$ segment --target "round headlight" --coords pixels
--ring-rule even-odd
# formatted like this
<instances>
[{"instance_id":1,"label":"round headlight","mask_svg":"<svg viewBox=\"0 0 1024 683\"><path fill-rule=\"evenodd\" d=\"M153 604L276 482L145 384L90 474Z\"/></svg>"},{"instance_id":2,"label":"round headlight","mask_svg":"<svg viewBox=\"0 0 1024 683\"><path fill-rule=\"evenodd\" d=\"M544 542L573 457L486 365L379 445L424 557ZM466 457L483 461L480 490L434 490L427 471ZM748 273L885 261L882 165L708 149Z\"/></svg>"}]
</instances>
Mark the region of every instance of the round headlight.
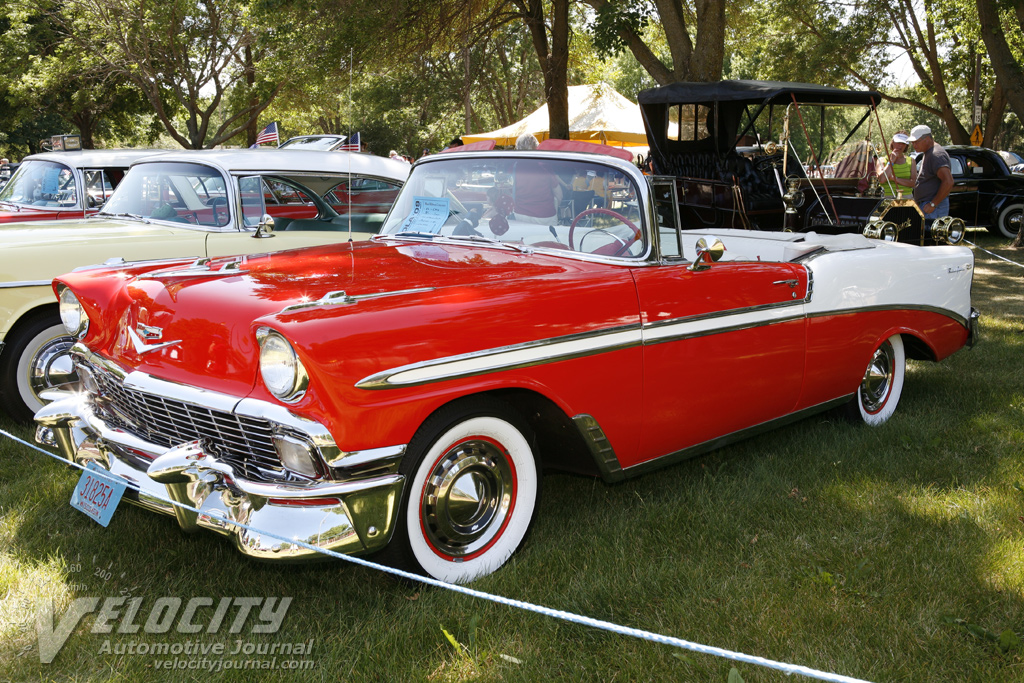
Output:
<instances>
[{"instance_id":1,"label":"round headlight","mask_svg":"<svg viewBox=\"0 0 1024 683\"><path fill-rule=\"evenodd\" d=\"M263 380L269 391L276 397L285 402L294 402L302 397L308 384L308 377L302 364L289 342L280 334L267 328L261 328L258 333L260 345L260 369Z\"/></svg>"},{"instance_id":2,"label":"round headlight","mask_svg":"<svg viewBox=\"0 0 1024 683\"><path fill-rule=\"evenodd\" d=\"M896 241L898 236L898 229L896 225L889 221L874 219L867 224L861 233L865 236L874 239L878 239L891 242Z\"/></svg>"},{"instance_id":3,"label":"round headlight","mask_svg":"<svg viewBox=\"0 0 1024 683\"><path fill-rule=\"evenodd\" d=\"M928 230L928 236L937 242L944 242L952 245L956 245L963 241L965 232L965 224L962 219L949 216L945 216L934 220Z\"/></svg>"},{"instance_id":4,"label":"round headlight","mask_svg":"<svg viewBox=\"0 0 1024 683\"><path fill-rule=\"evenodd\" d=\"M89 320L84 310L76 296L69 288L63 287L60 292L59 299L59 311L62 322L70 335L81 338L88 329Z\"/></svg>"}]
</instances>

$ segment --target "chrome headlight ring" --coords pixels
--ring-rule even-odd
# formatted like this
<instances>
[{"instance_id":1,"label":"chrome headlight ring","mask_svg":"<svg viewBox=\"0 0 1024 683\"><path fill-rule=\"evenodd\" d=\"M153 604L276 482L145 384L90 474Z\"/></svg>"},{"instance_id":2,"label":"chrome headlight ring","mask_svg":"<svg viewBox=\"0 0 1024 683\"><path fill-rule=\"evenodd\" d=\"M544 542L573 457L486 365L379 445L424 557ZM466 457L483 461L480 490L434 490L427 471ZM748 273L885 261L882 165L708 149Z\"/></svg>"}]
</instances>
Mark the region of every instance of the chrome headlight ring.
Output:
<instances>
[{"instance_id":1,"label":"chrome headlight ring","mask_svg":"<svg viewBox=\"0 0 1024 683\"><path fill-rule=\"evenodd\" d=\"M261 327L256 331L257 340L260 346L260 372L265 385L274 396L285 403L295 403L303 397L308 386L308 374L291 345L283 335L267 327Z\"/></svg>"},{"instance_id":2,"label":"chrome headlight ring","mask_svg":"<svg viewBox=\"0 0 1024 683\"><path fill-rule=\"evenodd\" d=\"M878 219L872 219L865 227L862 233L865 237L891 242L897 241L899 229L893 222Z\"/></svg>"},{"instance_id":3,"label":"chrome headlight ring","mask_svg":"<svg viewBox=\"0 0 1024 683\"><path fill-rule=\"evenodd\" d=\"M962 242L964 238L966 229L964 221L962 219L950 216L946 216L935 219L932 223L929 229L929 237L938 242L944 242L952 245L956 245Z\"/></svg>"},{"instance_id":4,"label":"chrome headlight ring","mask_svg":"<svg viewBox=\"0 0 1024 683\"><path fill-rule=\"evenodd\" d=\"M89 318L74 292L69 287L61 285L58 296L59 302L59 312L61 320L67 332L78 340L84 337L89 327Z\"/></svg>"}]
</instances>

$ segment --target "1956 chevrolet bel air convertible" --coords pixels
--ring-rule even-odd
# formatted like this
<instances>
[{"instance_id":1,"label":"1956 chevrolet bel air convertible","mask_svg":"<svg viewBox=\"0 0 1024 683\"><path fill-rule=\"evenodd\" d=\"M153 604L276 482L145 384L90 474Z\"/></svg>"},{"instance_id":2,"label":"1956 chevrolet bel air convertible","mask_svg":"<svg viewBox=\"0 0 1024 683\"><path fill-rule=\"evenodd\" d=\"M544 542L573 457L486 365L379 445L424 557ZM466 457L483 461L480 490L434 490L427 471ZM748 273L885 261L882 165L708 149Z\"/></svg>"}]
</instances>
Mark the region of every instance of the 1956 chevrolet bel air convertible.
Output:
<instances>
[{"instance_id":1,"label":"1956 chevrolet bel air convertible","mask_svg":"<svg viewBox=\"0 0 1024 683\"><path fill-rule=\"evenodd\" d=\"M78 462L93 461L140 486L137 504L176 517L185 530L210 529L232 539L242 554L263 559L311 559L318 554L269 533L346 553L366 554L446 581L465 582L495 570L519 547L535 514L543 468L590 473L614 482L821 410L839 408L873 426L892 417L904 384L906 359L940 360L972 342L978 313L971 307L972 252L959 246L922 247L843 235L684 230L670 179L647 178L631 165L610 156L563 151L448 153L417 162L378 236L369 242L331 245L266 255L82 269L54 281L80 384L73 391L52 390L38 416L37 438ZM154 495L187 503L202 514L174 508Z\"/></svg>"}]
</instances>

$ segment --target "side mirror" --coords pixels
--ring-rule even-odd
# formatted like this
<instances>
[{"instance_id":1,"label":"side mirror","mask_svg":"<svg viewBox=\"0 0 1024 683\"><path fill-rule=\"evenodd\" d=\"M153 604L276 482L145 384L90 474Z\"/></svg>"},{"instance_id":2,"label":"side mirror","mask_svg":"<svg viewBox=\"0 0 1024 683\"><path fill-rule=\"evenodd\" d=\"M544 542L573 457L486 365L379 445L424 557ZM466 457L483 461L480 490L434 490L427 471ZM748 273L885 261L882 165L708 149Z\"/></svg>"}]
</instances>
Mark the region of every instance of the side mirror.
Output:
<instances>
[{"instance_id":1,"label":"side mirror","mask_svg":"<svg viewBox=\"0 0 1024 683\"><path fill-rule=\"evenodd\" d=\"M724 244L720 239L712 237L702 237L695 243L696 253L694 261L688 269L691 271L700 271L709 269L711 263L719 261L723 256L726 249ZM709 246L708 239L713 240Z\"/></svg>"},{"instance_id":2,"label":"side mirror","mask_svg":"<svg viewBox=\"0 0 1024 683\"><path fill-rule=\"evenodd\" d=\"M273 237L275 222L272 216L268 214L263 214L258 224L253 237L259 239Z\"/></svg>"}]
</instances>

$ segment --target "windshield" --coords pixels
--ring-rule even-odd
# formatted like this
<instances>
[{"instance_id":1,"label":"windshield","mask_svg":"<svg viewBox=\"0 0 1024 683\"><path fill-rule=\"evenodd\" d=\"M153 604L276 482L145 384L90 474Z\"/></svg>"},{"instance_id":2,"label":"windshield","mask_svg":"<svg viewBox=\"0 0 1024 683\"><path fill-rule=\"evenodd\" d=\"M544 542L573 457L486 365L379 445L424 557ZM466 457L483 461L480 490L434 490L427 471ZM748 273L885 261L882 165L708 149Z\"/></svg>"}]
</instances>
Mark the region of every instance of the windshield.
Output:
<instances>
[{"instance_id":1,"label":"windshield","mask_svg":"<svg viewBox=\"0 0 1024 683\"><path fill-rule=\"evenodd\" d=\"M630 176L612 167L596 162L510 155L503 158L495 156L432 160L415 166L381 232L392 235L443 236L480 241L494 240L515 246L547 248L610 256L639 257L645 253L646 240L637 187Z\"/></svg>"},{"instance_id":2,"label":"windshield","mask_svg":"<svg viewBox=\"0 0 1024 683\"><path fill-rule=\"evenodd\" d=\"M191 163L158 162L137 165L132 167L118 186L103 209L102 214L154 219L210 227L222 227L228 225L230 218L225 180L219 171L207 166Z\"/></svg>"},{"instance_id":3,"label":"windshield","mask_svg":"<svg viewBox=\"0 0 1024 683\"><path fill-rule=\"evenodd\" d=\"M280 148L289 148L311 150L331 151L344 142L345 136L326 136L324 137L316 137L294 138L290 139L281 145Z\"/></svg>"},{"instance_id":4,"label":"windshield","mask_svg":"<svg viewBox=\"0 0 1024 683\"><path fill-rule=\"evenodd\" d=\"M64 164L48 161L30 159L23 162L13 176L0 193L0 202L8 202L28 206L73 209L79 206L79 193L72 169Z\"/></svg>"}]
</instances>

